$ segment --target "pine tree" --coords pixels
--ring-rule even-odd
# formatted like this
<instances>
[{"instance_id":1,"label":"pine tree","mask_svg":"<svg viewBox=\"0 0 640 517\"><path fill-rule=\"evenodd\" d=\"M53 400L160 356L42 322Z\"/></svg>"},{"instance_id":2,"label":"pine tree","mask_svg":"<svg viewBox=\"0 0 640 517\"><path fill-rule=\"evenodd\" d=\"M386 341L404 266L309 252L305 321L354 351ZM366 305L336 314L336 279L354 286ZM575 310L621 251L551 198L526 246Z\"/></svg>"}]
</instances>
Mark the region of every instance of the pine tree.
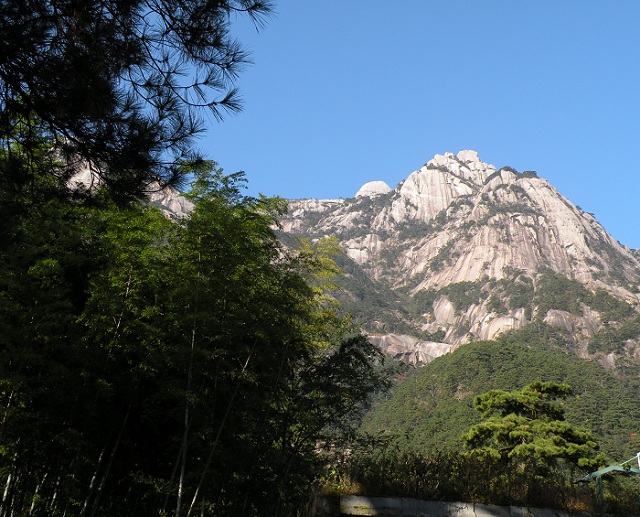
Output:
<instances>
[{"instance_id":1,"label":"pine tree","mask_svg":"<svg viewBox=\"0 0 640 517\"><path fill-rule=\"evenodd\" d=\"M470 457L478 460L485 470L484 474L488 483L487 492L495 494L489 498L507 496L507 500L493 502L539 502L545 495L552 499L570 486L579 468L590 468L599 464L602 460L597 454L597 445L588 430L577 427L564 420L564 409L555 401L568 397L571 393L571 386L552 382L536 382L515 391L492 390L474 399L475 408L482 413L483 421L473 426L462 438Z\"/></svg>"},{"instance_id":2,"label":"pine tree","mask_svg":"<svg viewBox=\"0 0 640 517\"><path fill-rule=\"evenodd\" d=\"M259 25L271 8L267 0L228 0L211 2L207 0L0 0L0 29L4 48L0 56L0 143L6 152L16 140L16 125L27 124L29 128L20 143L29 149L31 135L45 134L52 140L67 166L64 171L67 177L87 168L120 199L140 196L157 180L163 185L177 181L182 177L180 163L198 159L193 150L194 137L203 130L203 115L207 112L219 120L225 113L240 110L237 92L232 84L249 55L229 33L233 16L248 15Z\"/></svg>"}]
</instances>

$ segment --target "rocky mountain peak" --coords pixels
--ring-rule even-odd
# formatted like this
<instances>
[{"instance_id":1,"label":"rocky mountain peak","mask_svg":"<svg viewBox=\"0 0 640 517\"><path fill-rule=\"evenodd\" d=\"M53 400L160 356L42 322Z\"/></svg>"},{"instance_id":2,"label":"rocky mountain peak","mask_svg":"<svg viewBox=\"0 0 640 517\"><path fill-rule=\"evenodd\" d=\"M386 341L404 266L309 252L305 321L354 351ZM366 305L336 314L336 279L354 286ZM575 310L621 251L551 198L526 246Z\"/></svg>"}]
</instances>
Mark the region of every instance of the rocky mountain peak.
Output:
<instances>
[{"instance_id":1,"label":"rocky mountain peak","mask_svg":"<svg viewBox=\"0 0 640 517\"><path fill-rule=\"evenodd\" d=\"M434 170L440 170L460 178L465 181L473 183L477 185L483 185L487 178L495 172L496 168L492 165L481 161L476 151L470 150L464 150L455 155L449 152L440 155L436 155L425 164L424 168Z\"/></svg>"},{"instance_id":2,"label":"rocky mountain peak","mask_svg":"<svg viewBox=\"0 0 640 517\"><path fill-rule=\"evenodd\" d=\"M455 155L451 153L437 155L420 169L410 174L405 181L400 184L398 191L399 195L392 208L393 217L398 223L406 218L418 219L427 221L433 218L441 211L445 209L456 199L462 196L470 196L478 192L489 177L496 172L495 166L482 162L479 158L477 152L469 150L464 150Z\"/></svg>"},{"instance_id":3,"label":"rocky mountain peak","mask_svg":"<svg viewBox=\"0 0 640 517\"><path fill-rule=\"evenodd\" d=\"M313 239L337 237L345 251L345 260L352 278L360 277L359 284L346 288L353 303L366 291L361 284L366 281L377 297L394 298L394 305L385 309L378 306L376 320L365 322L371 332L380 336L393 333L395 337L379 340L404 345L412 342L423 357L476 339L490 339L507 330L520 328L536 319L561 327L572 334L575 342L583 346L602 324L602 314L587 304L580 310L567 311L563 306L538 305L533 298L538 285L551 275L577 283L592 293L601 291L633 307L639 303L640 263L636 254L610 237L593 216L584 212L533 171L519 172L509 167L497 168L481 160L475 151L465 150L436 156L391 190L382 182L369 182L351 199L290 201L290 213L282 221L283 231ZM398 332L398 318L417 331L411 339L402 336L411 332ZM415 316L398 316L402 305L418 306ZM530 300L515 296L514 292L527 292ZM437 347L433 343L444 343L450 347ZM385 322L379 319L386 309Z\"/></svg>"},{"instance_id":4,"label":"rocky mountain peak","mask_svg":"<svg viewBox=\"0 0 640 517\"><path fill-rule=\"evenodd\" d=\"M640 360L640 336L630 331L640 326L640 252L617 243L594 218L561 195L550 183L532 171L519 172L510 167L497 167L482 161L474 150L438 154L392 189L382 180L365 183L353 198L289 200L289 213L280 220L284 240L288 234L315 240L336 237L345 251L338 261L344 272L340 281L343 289L335 294L375 342L400 360L417 363L426 362L473 340L489 340L509 330L516 330L533 323L551 325L566 333L568 346L583 355L601 351L611 352L612 332L623 332L625 352ZM169 189L150 193L150 201L178 219L193 208L180 194ZM615 354L607 353L599 360L615 365Z\"/></svg>"}]
</instances>

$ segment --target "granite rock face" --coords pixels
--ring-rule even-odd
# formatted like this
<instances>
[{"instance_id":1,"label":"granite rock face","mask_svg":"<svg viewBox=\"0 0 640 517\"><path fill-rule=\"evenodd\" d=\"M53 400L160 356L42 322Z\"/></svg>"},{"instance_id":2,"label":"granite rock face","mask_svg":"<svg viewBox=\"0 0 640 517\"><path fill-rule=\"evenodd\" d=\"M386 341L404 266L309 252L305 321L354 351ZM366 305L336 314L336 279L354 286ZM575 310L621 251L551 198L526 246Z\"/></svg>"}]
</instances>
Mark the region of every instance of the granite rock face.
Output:
<instances>
[{"instance_id":1,"label":"granite rock face","mask_svg":"<svg viewBox=\"0 0 640 517\"><path fill-rule=\"evenodd\" d=\"M289 213L282 221L282 231L315 239L337 236L347 256L370 280L412 301L432 292L431 305L407 323L426 334L439 334L444 347L454 348L472 340L490 339L507 330L521 328L535 317L566 330L579 346L583 346L602 324L599 314L561 316L562 308L540 316L532 300L526 307L515 307L499 292L489 301L496 285L506 286L515 282L536 285L542 272L549 271L581 284L591 292L602 290L634 306L639 302L640 263L639 254L611 238L594 217L573 204L533 171L518 172L508 167L498 168L481 160L475 151L466 151L437 155L391 190L382 182L371 182L364 185L354 198L333 200L291 200ZM396 336L375 338L394 355L405 354L409 363L432 354L420 344L432 342L417 335L401 339ZM452 298L467 283L473 283L486 295L463 307Z\"/></svg>"},{"instance_id":2,"label":"granite rock face","mask_svg":"<svg viewBox=\"0 0 640 517\"><path fill-rule=\"evenodd\" d=\"M383 181L371 181L362 186L358 191L355 196L356 198L365 196L368 197L373 197L391 192L392 188Z\"/></svg>"},{"instance_id":3,"label":"granite rock face","mask_svg":"<svg viewBox=\"0 0 640 517\"><path fill-rule=\"evenodd\" d=\"M188 200L176 189L172 187L167 187L162 189L158 188L149 188L147 193L150 204L158 207L164 211L170 218L180 219L186 217L193 209L193 204Z\"/></svg>"},{"instance_id":4,"label":"granite rock face","mask_svg":"<svg viewBox=\"0 0 640 517\"><path fill-rule=\"evenodd\" d=\"M414 365L425 364L436 358L449 352L453 349L454 346L444 343L429 341L423 341L417 338L407 335L389 334L383 335L371 334L369 338L371 342L379 347L383 352L399 361Z\"/></svg>"}]
</instances>

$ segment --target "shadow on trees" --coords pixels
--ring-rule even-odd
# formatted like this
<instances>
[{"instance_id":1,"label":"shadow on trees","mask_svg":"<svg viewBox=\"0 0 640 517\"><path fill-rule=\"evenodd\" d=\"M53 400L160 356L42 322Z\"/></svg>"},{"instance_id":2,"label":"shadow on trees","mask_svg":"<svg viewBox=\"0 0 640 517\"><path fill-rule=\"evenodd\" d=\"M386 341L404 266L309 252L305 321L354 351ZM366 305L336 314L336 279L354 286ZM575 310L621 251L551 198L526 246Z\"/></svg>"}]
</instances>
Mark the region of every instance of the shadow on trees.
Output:
<instances>
[{"instance_id":1,"label":"shadow on trees","mask_svg":"<svg viewBox=\"0 0 640 517\"><path fill-rule=\"evenodd\" d=\"M594 484L575 483L576 476L567 468L558 468L552 472L542 475L533 463L505 464L484 460L461 453L435 451L429 454L417 453L379 444L352 450L348 458L328 478L326 487L338 492L376 496L407 497L424 500L447 501L459 501L506 506L543 507L574 511L623 515L636 515L640 513L640 485L637 479L624 477L609 477L605 479L604 501L596 497Z\"/></svg>"}]
</instances>

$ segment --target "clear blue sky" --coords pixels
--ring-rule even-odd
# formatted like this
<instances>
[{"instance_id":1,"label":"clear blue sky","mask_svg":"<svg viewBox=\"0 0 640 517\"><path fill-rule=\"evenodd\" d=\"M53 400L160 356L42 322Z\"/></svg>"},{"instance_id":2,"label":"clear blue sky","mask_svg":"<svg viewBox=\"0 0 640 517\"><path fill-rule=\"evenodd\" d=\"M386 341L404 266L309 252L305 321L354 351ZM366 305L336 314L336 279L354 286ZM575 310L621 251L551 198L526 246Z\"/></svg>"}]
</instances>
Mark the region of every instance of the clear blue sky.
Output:
<instances>
[{"instance_id":1,"label":"clear blue sky","mask_svg":"<svg viewBox=\"0 0 640 517\"><path fill-rule=\"evenodd\" d=\"M244 111L212 125L199 146L228 173L244 170L249 181L249 194L261 193L289 198L315 197L320 198L351 197L367 181L384 180L392 187L437 154L475 149L484 162L538 172L574 203L593 213L614 238L633 248L640 248L638 202L640 191L640 0L323 0L281 0L261 31L241 20L233 24L233 32L251 53L254 64L246 68L237 82L244 100Z\"/></svg>"}]
</instances>

